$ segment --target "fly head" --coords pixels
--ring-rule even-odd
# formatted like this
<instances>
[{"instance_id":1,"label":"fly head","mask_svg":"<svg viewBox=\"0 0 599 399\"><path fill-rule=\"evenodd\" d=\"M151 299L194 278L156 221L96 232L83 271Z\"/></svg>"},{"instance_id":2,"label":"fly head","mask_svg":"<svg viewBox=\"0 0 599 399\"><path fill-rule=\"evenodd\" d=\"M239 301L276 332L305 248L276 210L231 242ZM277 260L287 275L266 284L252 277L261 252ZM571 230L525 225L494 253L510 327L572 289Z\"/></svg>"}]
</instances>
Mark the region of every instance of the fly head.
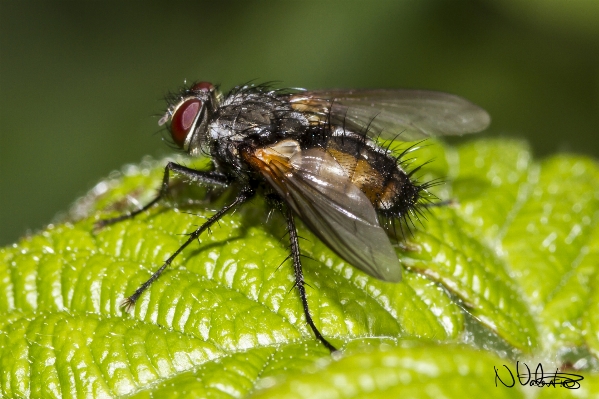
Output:
<instances>
[{"instance_id":1,"label":"fly head","mask_svg":"<svg viewBox=\"0 0 599 399\"><path fill-rule=\"evenodd\" d=\"M192 155L198 155L206 145L208 126L220 101L219 94L214 85L207 82L199 82L187 89L183 89L180 93L168 99L170 104L165 114L159 121L159 125L161 126L166 124L174 143L187 152Z\"/></svg>"}]
</instances>

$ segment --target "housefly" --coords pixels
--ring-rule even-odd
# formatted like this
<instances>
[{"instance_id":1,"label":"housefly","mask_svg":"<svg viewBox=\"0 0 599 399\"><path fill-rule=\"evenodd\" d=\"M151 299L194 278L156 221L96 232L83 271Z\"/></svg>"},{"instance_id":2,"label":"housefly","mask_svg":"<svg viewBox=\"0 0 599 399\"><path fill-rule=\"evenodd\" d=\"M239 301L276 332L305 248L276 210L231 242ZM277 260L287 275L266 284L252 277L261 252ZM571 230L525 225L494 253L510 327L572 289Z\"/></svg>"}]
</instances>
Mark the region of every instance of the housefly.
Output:
<instances>
[{"instance_id":1,"label":"housefly","mask_svg":"<svg viewBox=\"0 0 599 399\"><path fill-rule=\"evenodd\" d=\"M148 280L123 302L128 310L180 252L227 213L242 205L259 192L265 195L285 215L295 280L307 322L318 340L332 351L336 350L315 326L308 307L295 218L300 218L310 230L342 258L364 272L383 281L396 282L401 280L402 268L389 238L379 220L397 220L414 215L427 197L430 183L420 183L411 177L416 170L407 171L400 157L393 157L388 149L377 144L376 138L392 140L399 135L406 142L434 136L450 136L481 131L489 125L490 117L483 109L458 96L440 92L416 90L330 90L274 89L269 84L237 86L224 96L216 86L206 82L199 82L167 97L168 109L158 123L166 126L175 144L192 156L208 155L212 160L212 170L195 170L173 162L167 163L159 194L144 207L118 217L99 221L98 225L103 226L134 217L167 196L171 171L201 184L217 186L237 186L236 198L197 228Z\"/></svg>"}]
</instances>

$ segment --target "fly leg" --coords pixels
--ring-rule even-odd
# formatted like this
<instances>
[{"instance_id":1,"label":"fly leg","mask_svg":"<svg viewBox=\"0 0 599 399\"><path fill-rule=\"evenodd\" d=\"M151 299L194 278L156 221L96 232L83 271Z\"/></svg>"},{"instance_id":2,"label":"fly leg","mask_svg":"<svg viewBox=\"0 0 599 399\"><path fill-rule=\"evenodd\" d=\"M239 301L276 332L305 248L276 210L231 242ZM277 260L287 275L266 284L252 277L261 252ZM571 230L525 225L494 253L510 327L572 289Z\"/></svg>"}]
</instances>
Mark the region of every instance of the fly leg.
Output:
<instances>
[{"instance_id":1,"label":"fly leg","mask_svg":"<svg viewBox=\"0 0 599 399\"><path fill-rule=\"evenodd\" d=\"M169 162L166 166L161 187L156 197L142 208L134 211L129 212L114 218L100 220L95 224L98 229L127 219L132 218L148 209L158 202L167 195L169 188L169 175L171 170L192 180L215 185L226 185L229 183L229 179L225 176L213 171L202 171L191 169L173 162Z\"/></svg>"},{"instance_id":2,"label":"fly leg","mask_svg":"<svg viewBox=\"0 0 599 399\"><path fill-rule=\"evenodd\" d=\"M133 307L140 296L162 273L172 262L188 245L199 237L205 230L209 228L220 219L230 210L245 202L254 195L253 189L247 187L242 189L233 202L223 208L211 217L197 229L189 235L189 237L164 263L159 269L130 296L123 301L122 306L128 311Z\"/></svg>"},{"instance_id":3,"label":"fly leg","mask_svg":"<svg viewBox=\"0 0 599 399\"><path fill-rule=\"evenodd\" d=\"M306 296L305 284L300 257L300 251L297 232L294 220L294 216L292 211L288 205L286 214L287 224L290 239L291 249L291 256L293 264L295 276L295 286L298 290L303 307L306 320L313 331L317 339L322 342L323 345L332 352L338 351L335 347L324 338L315 325L310 314L309 308Z\"/></svg>"}]
</instances>

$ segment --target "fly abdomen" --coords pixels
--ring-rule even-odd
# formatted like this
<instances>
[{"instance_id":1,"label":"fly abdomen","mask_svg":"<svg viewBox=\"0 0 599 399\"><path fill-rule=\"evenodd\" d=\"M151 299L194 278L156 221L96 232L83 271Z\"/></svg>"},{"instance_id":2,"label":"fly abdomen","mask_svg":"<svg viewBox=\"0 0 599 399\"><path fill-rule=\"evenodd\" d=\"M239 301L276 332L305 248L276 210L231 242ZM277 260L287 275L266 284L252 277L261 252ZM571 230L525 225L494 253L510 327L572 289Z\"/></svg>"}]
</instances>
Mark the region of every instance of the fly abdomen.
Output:
<instances>
[{"instance_id":1,"label":"fly abdomen","mask_svg":"<svg viewBox=\"0 0 599 399\"><path fill-rule=\"evenodd\" d=\"M376 145L377 144L361 135L344 133L339 135L333 135L328 138L325 146L326 150L339 164L346 172L351 182L363 192L378 212L389 217L401 217L412 207L419 201L420 186L411 181L410 177L400 166L398 160Z\"/></svg>"}]
</instances>

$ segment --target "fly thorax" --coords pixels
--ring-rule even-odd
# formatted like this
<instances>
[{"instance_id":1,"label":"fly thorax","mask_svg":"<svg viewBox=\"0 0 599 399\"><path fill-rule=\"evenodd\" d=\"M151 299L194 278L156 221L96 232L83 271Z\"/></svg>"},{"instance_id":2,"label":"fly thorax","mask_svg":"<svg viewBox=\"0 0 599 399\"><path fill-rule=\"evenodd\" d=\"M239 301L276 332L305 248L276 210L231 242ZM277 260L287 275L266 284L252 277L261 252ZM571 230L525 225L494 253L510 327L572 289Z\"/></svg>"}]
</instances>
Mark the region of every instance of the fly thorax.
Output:
<instances>
[{"instance_id":1,"label":"fly thorax","mask_svg":"<svg viewBox=\"0 0 599 399\"><path fill-rule=\"evenodd\" d=\"M224 123L220 120L217 120L209 125L208 130L209 138L213 141L220 141L233 140L233 136L235 136L235 131L231 127Z\"/></svg>"}]
</instances>

